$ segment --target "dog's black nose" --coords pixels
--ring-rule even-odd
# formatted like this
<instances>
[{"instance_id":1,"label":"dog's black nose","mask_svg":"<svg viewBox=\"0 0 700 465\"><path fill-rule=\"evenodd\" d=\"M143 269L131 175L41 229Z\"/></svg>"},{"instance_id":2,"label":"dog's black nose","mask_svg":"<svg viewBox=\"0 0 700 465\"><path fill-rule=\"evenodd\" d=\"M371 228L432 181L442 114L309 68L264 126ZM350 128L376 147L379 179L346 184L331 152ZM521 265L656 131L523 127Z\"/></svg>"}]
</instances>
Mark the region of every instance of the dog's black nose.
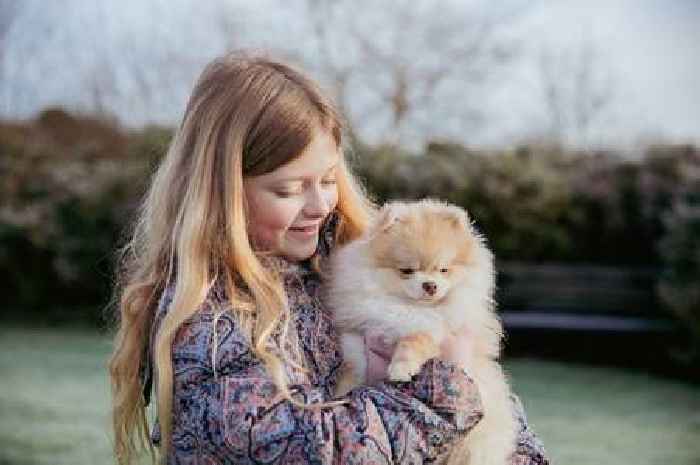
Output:
<instances>
[{"instance_id":1,"label":"dog's black nose","mask_svg":"<svg viewBox=\"0 0 700 465\"><path fill-rule=\"evenodd\" d=\"M433 295L435 294L437 287L435 282L423 282L422 286L425 292L432 296Z\"/></svg>"}]
</instances>

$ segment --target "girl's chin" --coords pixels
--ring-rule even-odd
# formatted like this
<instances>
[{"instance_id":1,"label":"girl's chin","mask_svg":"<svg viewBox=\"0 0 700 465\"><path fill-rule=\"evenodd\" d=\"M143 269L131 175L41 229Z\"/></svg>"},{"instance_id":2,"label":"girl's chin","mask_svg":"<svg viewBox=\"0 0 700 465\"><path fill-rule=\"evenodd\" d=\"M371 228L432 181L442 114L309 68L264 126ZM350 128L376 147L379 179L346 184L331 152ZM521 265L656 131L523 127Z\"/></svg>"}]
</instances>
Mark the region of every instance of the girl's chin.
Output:
<instances>
[{"instance_id":1,"label":"girl's chin","mask_svg":"<svg viewBox=\"0 0 700 465\"><path fill-rule=\"evenodd\" d=\"M280 254L290 260L301 261L310 258L315 252L317 247L318 239L318 235L313 235L312 237L302 240L292 237L288 238L280 249Z\"/></svg>"},{"instance_id":2,"label":"girl's chin","mask_svg":"<svg viewBox=\"0 0 700 465\"><path fill-rule=\"evenodd\" d=\"M315 253L318 242L318 233L310 234L293 234L292 231L287 231L286 233L274 240L265 241L265 245L258 244L253 246L257 250L264 251L273 255L280 256L293 261L302 261L309 258Z\"/></svg>"}]
</instances>

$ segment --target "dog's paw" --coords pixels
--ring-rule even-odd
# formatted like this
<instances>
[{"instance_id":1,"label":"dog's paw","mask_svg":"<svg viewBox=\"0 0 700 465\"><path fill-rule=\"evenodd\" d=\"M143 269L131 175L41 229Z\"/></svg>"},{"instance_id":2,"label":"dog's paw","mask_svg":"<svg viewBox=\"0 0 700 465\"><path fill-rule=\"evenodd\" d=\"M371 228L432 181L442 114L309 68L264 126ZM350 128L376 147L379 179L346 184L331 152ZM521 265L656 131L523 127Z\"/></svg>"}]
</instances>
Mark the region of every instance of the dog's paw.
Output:
<instances>
[{"instance_id":1,"label":"dog's paw","mask_svg":"<svg viewBox=\"0 0 700 465\"><path fill-rule=\"evenodd\" d=\"M417 374L420 370L421 364L415 361L409 360L402 360L398 361L392 361L387 370L388 376L391 381L410 381L413 375Z\"/></svg>"}]
</instances>

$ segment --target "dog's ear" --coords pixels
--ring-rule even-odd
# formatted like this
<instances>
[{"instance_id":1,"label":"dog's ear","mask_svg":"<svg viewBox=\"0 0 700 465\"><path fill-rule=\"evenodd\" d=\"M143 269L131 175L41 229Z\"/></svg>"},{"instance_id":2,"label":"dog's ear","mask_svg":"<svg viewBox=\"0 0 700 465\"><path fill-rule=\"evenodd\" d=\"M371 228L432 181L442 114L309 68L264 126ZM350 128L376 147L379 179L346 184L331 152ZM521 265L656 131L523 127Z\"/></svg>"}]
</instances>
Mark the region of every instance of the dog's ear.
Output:
<instances>
[{"instance_id":1,"label":"dog's ear","mask_svg":"<svg viewBox=\"0 0 700 465\"><path fill-rule=\"evenodd\" d=\"M447 210L444 211L444 217L448 222L452 226L458 229L464 229L469 230L471 222L468 213L464 209L454 206L450 206Z\"/></svg>"},{"instance_id":2,"label":"dog's ear","mask_svg":"<svg viewBox=\"0 0 700 465\"><path fill-rule=\"evenodd\" d=\"M374 225L372 233L375 234L388 231L394 225L399 221L399 208L398 204L392 203L385 203L379 211Z\"/></svg>"}]
</instances>

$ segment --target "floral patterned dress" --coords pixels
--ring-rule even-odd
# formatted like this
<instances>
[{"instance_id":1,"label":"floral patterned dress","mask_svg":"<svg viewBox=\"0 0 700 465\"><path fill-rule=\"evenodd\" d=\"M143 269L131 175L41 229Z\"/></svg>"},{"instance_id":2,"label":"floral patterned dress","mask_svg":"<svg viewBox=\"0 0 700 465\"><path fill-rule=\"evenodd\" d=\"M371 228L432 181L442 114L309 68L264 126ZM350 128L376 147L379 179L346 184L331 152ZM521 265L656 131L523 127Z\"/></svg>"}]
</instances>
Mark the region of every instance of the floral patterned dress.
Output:
<instances>
[{"instance_id":1,"label":"floral patterned dress","mask_svg":"<svg viewBox=\"0 0 700 465\"><path fill-rule=\"evenodd\" d=\"M221 286L215 285L196 314L180 327L173 343L174 384L172 445L167 460L168 465L242 464L283 464L354 465L443 463L454 442L465 436L483 417L479 393L468 373L451 363L437 359L430 359L410 382L387 382L356 388L346 396L344 405L314 409L297 407L279 394L261 362L256 358L230 312L225 311L228 302ZM306 372L287 367L293 397L306 403L331 401L342 356L330 314L319 303L320 276L306 262L294 263L277 258L274 263L280 269L305 359ZM512 464L549 464L541 443L528 427L520 402L513 397L514 413L520 421L521 433ZM172 283L162 294L151 331L151 342L171 302L174 289ZM323 227L318 252L324 258L330 250L337 216L334 212ZM160 444L160 433L157 421L152 432L153 443Z\"/></svg>"}]
</instances>

